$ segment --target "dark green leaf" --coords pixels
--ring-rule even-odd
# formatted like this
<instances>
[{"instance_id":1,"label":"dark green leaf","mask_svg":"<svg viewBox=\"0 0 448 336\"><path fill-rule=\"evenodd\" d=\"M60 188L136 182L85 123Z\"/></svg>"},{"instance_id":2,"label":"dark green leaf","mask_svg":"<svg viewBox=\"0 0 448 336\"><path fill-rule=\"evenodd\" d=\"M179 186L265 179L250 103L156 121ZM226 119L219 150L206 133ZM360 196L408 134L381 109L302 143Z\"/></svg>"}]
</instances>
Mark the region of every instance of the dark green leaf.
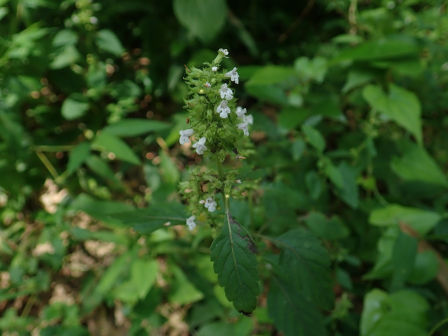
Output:
<instances>
[{"instance_id":1,"label":"dark green leaf","mask_svg":"<svg viewBox=\"0 0 448 336\"><path fill-rule=\"evenodd\" d=\"M298 161L301 158L306 146L305 142L301 139L296 139L292 144L292 157L294 161Z\"/></svg>"},{"instance_id":2,"label":"dark green leaf","mask_svg":"<svg viewBox=\"0 0 448 336\"><path fill-rule=\"evenodd\" d=\"M394 291L399 289L403 286L413 270L417 253L417 249L418 243L417 239L410 236L400 231L396 241L393 249L392 260L394 267L391 289Z\"/></svg>"},{"instance_id":3,"label":"dark green leaf","mask_svg":"<svg viewBox=\"0 0 448 336\"><path fill-rule=\"evenodd\" d=\"M349 232L347 228L341 220L337 216L327 219L322 213L316 212L312 212L306 217L305 221L307 225L315 234L321 238L333 240L334 239L340 239L348 236Z\"/></svg>"},{"instance_id":4,"label":"dark green leaf","mask_svg":"<svg viewBox=\"0 0 448 336\"><path fill-rule=\"evenodd\" d=\"M359 196L357 183L357 179L358 175L356 170L349 164L344 161L338 167L341 174L343 185L341 189L338 192L342 200L347 204L353 208L357 208L359 203Z\"/></svg>"},{"instance_id":5,"label":"dark green leaf","mask_svg":"<svg viewBox=\"0 0 448 336\"><path fill-rule=\"evenodd\" d=\"M258 70L252 75L250 79L247 83L248 86L261 85L269 85L277 83L282 82L295 75L293 68L280 66L267 66Z\"/></svg>"},{"instance_id":6,"label":"dark green leaf","mask_svg":"<svg viewBox=\"0 0 448 336\"><path fill-rule=\"evenodd\" d=\"M103 132L111 134L122 137L128 137L136 136L151 132L155 132L165 130L171 127L170 125L164 122L154 120L136 119L124 119L109 125L103 128Z\"/></svg>"},{"instance_id":7,"label":"dark green leaf","mask_svg":"<svg viewBox=\"0 0 448 336\"><path fill-rule=\"evenodd\" d=\"M313 127L309 125L303 125L302 127L302 131L303 131L306 137L306 139L318 152L322 153L324 150L326 145L325 140L321 133L316 129Z\"/></svg>"},{"instance_id":8,"label":"dark green leaf","mask_svg":"<svg viewBox=\"0 0 448 336\"><path fill-rule=\"evenodd\" d=\"M139 159L128 145L124 141L117 137L111 134L104 132L99 133L93 141L93 145L112 153L116 155L117 158L130 163L138 165L141 163Z\"/></svg>"},{"instance_id":9,"label":"dark green leaf","mask_svg":"<svg viewBox=\"0 0 448 336\"><path fill-rule=\"evenodd\" d=\"M321 181L318 174L314 171L310 171L306 174L305 179L307 188L310 192L311 198L315 200L319 198L320 195L322 190L322 186Z\"/></svg>"},{"instance_id":10,"label":"dark green leaf","mask_svg":"<svg viewBox=\"0 0 448 336\"><path fill-rule=\"evenodd\" d=\"M69 160L67 166L67 174L69 175L71 174L79 168L89 155L90 153L90 143L86 142L82 142L72 149L70 153Z\"/></svg>"},{"instance_id":11,"label":"dark green leaf","mask_svg":"<svg viewBox=\"0 0 448 336\"><path fill-rule=\"evenodd\" d=\"M426 283L434 279L437 275L439 268L439 263L438 259L436 255L433 251L429 250L417 254L414 266L408 279L409 283L421 285Z\"/></svg>"}]
</instances>

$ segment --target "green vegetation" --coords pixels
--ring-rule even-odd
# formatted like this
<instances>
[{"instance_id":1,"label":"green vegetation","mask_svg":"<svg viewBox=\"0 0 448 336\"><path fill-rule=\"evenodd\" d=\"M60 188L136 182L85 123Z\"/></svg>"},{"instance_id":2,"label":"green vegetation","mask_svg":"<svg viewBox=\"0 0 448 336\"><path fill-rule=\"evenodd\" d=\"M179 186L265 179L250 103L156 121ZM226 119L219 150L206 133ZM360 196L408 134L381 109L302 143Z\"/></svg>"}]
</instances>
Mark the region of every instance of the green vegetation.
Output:
<instances>
[{"instance_id":1,"label":"green vegetation","mask_svg":"<svg viewBox=\"0 0 448 336\"><path fill-rule=\"evenodd\" d=\"M0 335L79 336L83 335L306 336L448 336L448 2L438 0L339 0L279 1L189 0L157 1L137 0L0 0Z\"/></svg>"}]
</instances>

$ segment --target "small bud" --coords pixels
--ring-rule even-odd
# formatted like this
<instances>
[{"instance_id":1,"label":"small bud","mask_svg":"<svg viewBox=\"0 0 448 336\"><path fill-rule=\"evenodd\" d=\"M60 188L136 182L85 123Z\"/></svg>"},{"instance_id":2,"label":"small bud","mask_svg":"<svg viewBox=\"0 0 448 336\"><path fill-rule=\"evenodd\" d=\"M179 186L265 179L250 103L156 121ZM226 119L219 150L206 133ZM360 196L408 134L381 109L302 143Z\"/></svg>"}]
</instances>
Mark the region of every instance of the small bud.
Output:
<instances>
[{"instance_id":1,"label":"small bud","mask_svg":"<svg viewBox=\"0 0 448 336\"><path fill-rule=\"evenodd\" d=\"M240 184L242 183L240 179L239 179L234 182Z\"/></svg>"},{"instance_id":2,"label":"small bud","mask_svg":"<svg viewBox=\"0 0 448 336\"><path fill-rule=\"evenodd\" d=\"M164 226L170 226L171 224L171 222L168 222L164 223Z\"/></svg>"}]
</instances>

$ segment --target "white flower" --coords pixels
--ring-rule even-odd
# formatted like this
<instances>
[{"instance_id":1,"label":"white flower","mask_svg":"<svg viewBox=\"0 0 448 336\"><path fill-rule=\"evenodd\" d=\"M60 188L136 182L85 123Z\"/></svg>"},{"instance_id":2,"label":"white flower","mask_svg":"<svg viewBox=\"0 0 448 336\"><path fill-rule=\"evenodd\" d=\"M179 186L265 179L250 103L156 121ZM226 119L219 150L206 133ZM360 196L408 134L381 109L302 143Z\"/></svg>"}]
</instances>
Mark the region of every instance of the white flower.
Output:
<instances>
[{"instance_id":1,"label":"white flower","mask_svg":"<svg viewBox=\"0 0 448 336\"><path fill-rule=\"evenodd\" d=\"M251 125L253 124L253 116L251 115L246 115L248 116L243 116L243 122L244 122Z\"/></svg>"},{"instance_id":2,"label":"white flower","mask_svg":"<svg viewBox=\"0 0 448 336\"><path fill-rule=\"evenodd\" d=\"M222 52L226 57L229 53L227 49L223 49L221 48L217 51Z\"/></svg>"},{"instance_id":3,"label":"white flower","mask_svg":"<svg viewBox=\"0 0 448 336\"><path fill-rule=\"evenodd\" d=\"M206 137L202 137L199 141L192 145L194 146L191 147L196 148L196 150L197 154L202 155L207 148L205 145L206 139Z\"/></svg>"},{"instance_id":4,"label":"white flower","mask_svg":"<svg viewBox=\"0 0 448 336\"><path fill-rule=\"evenodd\" d=\"M213 70L211 71L215 71L214 72L218 70L219 69L215 66L211 68Z\"/></svg>"},{"instance_id":5,"label":"white flower","mask_svg":"<svg viewBox=\"0 0 448 336\"><path fill-rule=\"evenodd\" d=\"M220 113L220 117L223 118L227 118L228 116L231 112L230 108L227 106L228 104L227 100L223 100L217 108L217 112Z\"/></svg>"},{"instance_id":6,"label":"white flower","mask_svg":"<svg viewBox=\"0 0 448 336\"><path fill-rule=\"evenodd\" d=\"M204 85L205 87L210 88L211 86L212 85L208 82L207 81Z\"/></svg>"},{"instance_id":7,"label":"white flower","mask_svg":"<svg viewBox=\"0 0 448 336\"><path fill-rule=\"evenodd\" d=\"M199 201L200 204L204 204L207 202L204 200Z\"/></svg>"},{"instance_id":8,"label":"white flower","mask_svg":"<svg viewBox=\"0 0 448 336\"><path fill-rule=\"evenodd\" d=\"M237 68L235 66L234 69L230 71L225 74L225 77L230 77L231 79L231 81L234 81L237 85L239 82L239 76L237 72L236 73Z\"/></svg>"},{"instance_id":9,"label":"white flower","mask_svg":"<svg viewBox=\"0 0 448 336\"><path fill-rule=\"evenodd\" d=\"M192 230L196 227L196 223L194 222L195 218L194 214L193 216L192 216L188 218L187 217L186 223L190 230Z\"/></svg>"},{"instance_id":10,"label":"white flower","mask_svg":"<svg viewBox=\"0 0 448 336\"><path fill-rule=\"evenodd\" d=\"M222 99L231 100L233 98L233 94L232 90L227 87L227 84L223 84L219 91Z\"/></svg>"},{"instance_id":11,"label":"white flower","mask_svg":"<svg viewBox=\"0 0 448 336\"><path fill-rule=\"evenodd\" d=\"M216 209L217 204L216 201L212 200L214 199L210 197L206 199L204 207L208 208L209 212L214 212Z\"/></svg>"},{"instance_id":12,"label":"white flower","mask_svg":"<svg viewBox=\"0 0 448 336\"><path fill-rule=\"evenodd\" d=\"M240 179L236 180L235 179L235 183L241 184L242 183Z\"/></svg>"},{"instance_id":13,"label":"white flower","mask_svg":"<svg viewBox=\"0 0 448 336\"><path fill-rule=\"evenodd\" d=\"M189 136L193 135L194 134L194 130L192 129L186 129L188 130L183 130L179 131L180 137L179 141L181 145L186 144L184 143L189 143Z\"/></svg>"},{"instance_id":14,"label":"white flower","mask_svg":"<svg viewBox=\"0 0 448 336\"><path fill-rule=\"evenodd\" d=\"M238 118L243 118L245 113L247 112L246 109L247 108L243 108L239 106L236 109L235 113L236 113Z\"/></svg>"},{"instance_id":15,"label":"white flower","mask_svg":"<svg viewBox=\"0 0 448 336\"><path fill-rule=\"evenodd\" d=\"M248 136L249 134L248 127L247 123L243 123L245 122L239 124L238 123L237 128L243 130L244 134L244 135Z\"/></svg>"}]
</instances>

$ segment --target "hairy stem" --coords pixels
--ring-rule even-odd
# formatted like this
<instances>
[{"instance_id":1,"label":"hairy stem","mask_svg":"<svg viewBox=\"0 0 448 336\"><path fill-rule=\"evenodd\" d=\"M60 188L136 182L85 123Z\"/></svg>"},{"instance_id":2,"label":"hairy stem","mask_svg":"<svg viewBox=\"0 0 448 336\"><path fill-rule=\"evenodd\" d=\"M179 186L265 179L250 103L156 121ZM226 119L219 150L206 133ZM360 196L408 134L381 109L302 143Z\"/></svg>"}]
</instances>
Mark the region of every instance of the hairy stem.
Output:
<instances>
[{"instance_id":1,"label":"hairy stem","mask_svg":"<svg viewBox=\"0 0 448 336\"><path fill-rule=\"evenodd\" d=\"M218 156L216 156L216 160L218 172L219 180L222 182L224 182L224 176L223 171L222 164ZM226 195L225 192L224 188L221 188L222 190L223 201L224 203L226 214L228 214L230 213L229 200L229 195Z\"/></svg>"}]
</instances>

